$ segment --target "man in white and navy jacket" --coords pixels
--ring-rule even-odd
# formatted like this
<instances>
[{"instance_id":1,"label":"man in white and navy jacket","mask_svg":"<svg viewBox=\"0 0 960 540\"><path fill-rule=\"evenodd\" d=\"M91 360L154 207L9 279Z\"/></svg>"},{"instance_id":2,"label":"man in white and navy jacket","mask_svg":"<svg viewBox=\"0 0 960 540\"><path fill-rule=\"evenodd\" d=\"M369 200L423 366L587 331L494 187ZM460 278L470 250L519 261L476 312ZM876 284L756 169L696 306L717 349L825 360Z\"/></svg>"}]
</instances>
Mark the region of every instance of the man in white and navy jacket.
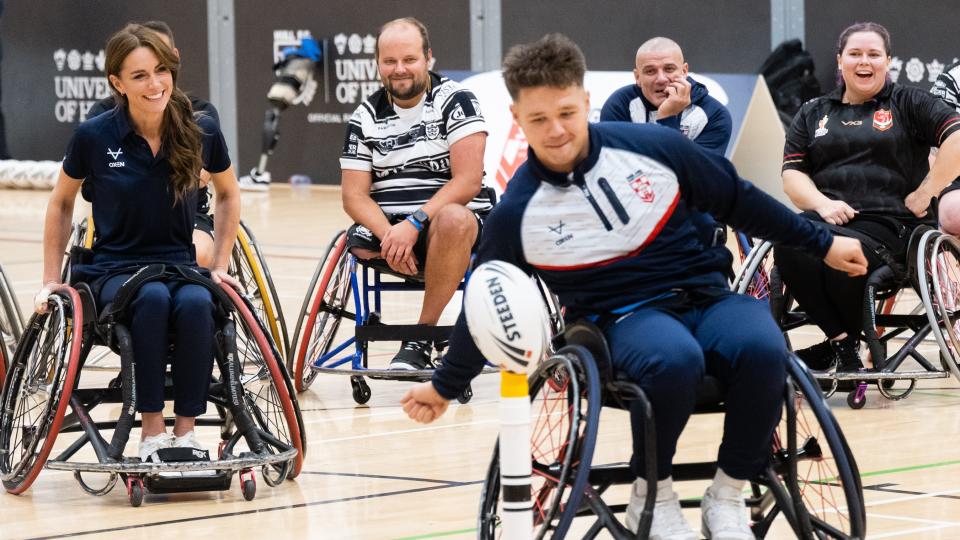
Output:
<instances>
[{"instance_id":1,"label":"man in white and navy jacket","mask_svg":"<svg viewBox=\"0 0 960 540\"><path fill-rule=\"evenodd\" d=\"M658 488L650 537L677 539L699 538L685 521L672 486L671 465L679 436L693 410L697 383L708 372L727 383L725 430L718 457L719 472L705 494L702 510L705 528L714 538L752 538L741 493L746 480L758 474L768 459L771 436L779 420L789 352L765 302L730 292L724 275L731 265L731 255L723 246L705 247L696 241L697 229L690 219L691 208L703 209L751 235L799 247L824 258L828 265L860 276L867 266L858 240L836 236L797 215L738 176L732 165L721 156L705 151L670 129L623 123L588 124L589 96L582 84L586 65L578 46L562 35L551 34L534 43L513 47L504 60L504 79L513 100L510 110L529 141L529 157L512 178L502 200L487 218L477 257L479 263L497 258L539 276L559 298L568 318L597 316L609 345L614 369L639 385L648 396L656 416ZM431 381L415 386L401 399L406 413L417 422L432 422L484 367L484 360L470 336L462 313L451 336L450 349ZM632 470L639 476L644 469L643 436L639 410L630 411L634 421ZM627 512L627 526L636 531L646 491L642 477L634 486Z\"/></svg>"}]
</instances>

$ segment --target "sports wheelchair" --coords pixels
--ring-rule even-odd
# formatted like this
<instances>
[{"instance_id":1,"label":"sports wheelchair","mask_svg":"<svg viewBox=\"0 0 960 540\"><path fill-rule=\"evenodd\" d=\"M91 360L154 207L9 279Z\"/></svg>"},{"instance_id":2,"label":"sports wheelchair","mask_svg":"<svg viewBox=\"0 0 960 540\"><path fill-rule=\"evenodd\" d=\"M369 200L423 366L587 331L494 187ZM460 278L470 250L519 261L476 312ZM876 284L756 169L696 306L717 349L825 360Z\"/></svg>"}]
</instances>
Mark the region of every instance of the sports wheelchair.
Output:
<instances>
[{"instance_id":1,"label":"sports wheelchair","mask_svg":"<svg viewBox=\"0 0 960 540\"><path fill-rule=\"evenodd\" d=\"M2 388L7 368L16 346L23 332L23 319L12 287L1 265L0 268L0 388Z\"/></svg>"},{"instance_id":2,"label":"sports wheelchair","mask_svg":"<svg viewBox=\"0 0 960 540\"><path fill-rule=\"evenodd\" d=\"M286 357L289 340L288 333L276 288L269 269L253 233L242 220L231 253L228 272L240 282L259 319L265 323L270 335L281 354L281 359ZM81 246L88 249L92 248L95 235L95 226L91 215L74 224L68 246ZM65 265L63 281L67 283L69 276Z\"/></svg>"},{"instance_id":3,"label":"sports wheelchair","mask_svg":"<svg viewBox=\"0 0 960 540\"><path fill-rule=\"evenodd\" d=\"M869 384L874 383L881 395L890 400L904 399L912 393L918 380L947 378L952 374L960 380L960 330L957 309L960 304L960 241L929 227L917 227L910 238L906 264L887 264L875 270L868 277L865 289L862 339L865 343L874 367L853 372L833 370L813 373L821 382L827 397L836 392L841 381L853 381L854 389L847 394L847 403L851 408L860 409L866 404L866 391ZM773 263L772 244L764 242L748 250L741 269L732 285L736 292L767 300L789 343L789 331L812 323L803 311L796 306ZM918 350L919 345L930 340L931 335L938 349L938 358L929 358ZM888 349L895 339L903 340L894 353L888 355ZM908 357L920 367L911 369L903 367Z\"/></svg>"},{"instance_id":4,"label":"sports wheelchair","mask_svg":"<svg viewBox=\"0 0 960 540\"><path fill-rule=\"evenodd\" d=\"M125 483L130 504L139 507L147 490L156 493L229 489L234 472L239 472L244 499L252 500L256 492L256 467L269 486L299 475L305 454L306 440L299 406L279 353L248 300L223 283L219 288L192 267L153 265L145 267L123 285L115 300L98 314L90 287L84 283L61 287L48 297L48 312L31 316L14 355L0 399L0 479L8 492L18 494L28 489L43 468L71 471L82 488L92 495L104 495L114 488L119 478ZM219 426L221 441L215 458L146 463L123 455L132 428L142 425L135 418L134 362L129 331L125 323L124 303L133 297L137 281L173 278L199 284L211 291L216 307L216 366L207 398L218 414L197 418L197 426ZM120 374L103 386L80 385L80 373L93 345L106 345L121 357ZM91 410L104 403L122 403L119 420L93 420ZM81 434L52 459L48 459L59 434L74 432ZM84 473L107 474L103 486L90 487ZM73 460L89 444L95 457L91 462L89 452ZM172 399L172 387L168 376L165 398ZM101 430L113 430L108 443Z\"/></svg>"},{"instance_id":5,"label":"sports wheelchair","mask_svg":"<svg viewBox=\"0 0 960 540\"><path fill-rule=\"evenodd\" d=\"M636 384L613 377L606 342L600 330L590 323L578 322L565 328L564 345L540 364L528 378L533 411L532 440L532 495L535 538L562 537L594 538L604 530L614 538L647 538L651 527L656 488L656 450L653 412L643 391ZM750 480L746 503L751 515L751 528L758 539L786 527L799 538L864 538L866 526L862 487L856 463L839 427L808 370L794 357L788 365L781 423L771 441L770 460L762 474ZM636 479L625 465L593 465L599 421L602 406L626 409L631 402L639 402L644 412L647 495L637 535L632 534L614 515L625 511L627 504L609 504L600 497L612 486L630 484ZM495 538L503 509L498 450L496 446L482 489L478 523L479 538ZM696 414L722 412L725 390L719 380L707 375L698 388ZM707 480L716 473L716 463L675 463L672 474L675 481ZM683 507L698 507L699 500L682 500Z\"/></svg>"},{"instance_id":6,"label":"sports wheelchair","mask_svg":"<svg viewBox=\"0 0 960 540\"><path fill-rule=\"evenodd\" d=\"M373 261L364 261L352 255L346 248L346 231L340 231L335 236L314 272L298 317L296 328L287 361L296 389L301 392L307 390L320 373L345 374L350 376L353 400L358 404L365 404L373 394L364 377L391 380L430 380L433 370L404 371L369 367L369 343L375 341L428 340L435 344L438 358L452 330L450 325L382 324L381 319L382 297L385 292L402 291L417 292L425 289L422 277L400 275ZM354 334L339 333L341 321L345 318L354 322ZM468 388L457 399L466 404L472 397L472 389ZM335 357L352 347L342 359ZM393 276L400 280L384 280L384 276ZM462 282L457 290L464 289Z\"/></svg>"}]
</instances>

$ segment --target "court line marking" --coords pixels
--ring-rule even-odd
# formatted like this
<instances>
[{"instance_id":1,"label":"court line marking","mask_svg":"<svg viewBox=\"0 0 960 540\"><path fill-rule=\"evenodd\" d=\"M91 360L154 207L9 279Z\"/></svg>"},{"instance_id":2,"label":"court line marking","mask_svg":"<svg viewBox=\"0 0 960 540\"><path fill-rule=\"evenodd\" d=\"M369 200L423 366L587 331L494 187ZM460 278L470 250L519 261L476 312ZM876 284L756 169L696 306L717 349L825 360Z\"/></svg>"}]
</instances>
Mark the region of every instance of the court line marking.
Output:
<instances>
[{"instance_id":1,"label":"court line marking","mask_svg":"<svg viewBox=\"0 0 960 540\"><path fill-rule=\"evenodd\" d=\"M461 423L448 424L385 432L372 433L368 434L328 439L314 440L312 439L308 440L308 445L366 439L396 435L422 432L487 424L493 424L501 422L498 417L497 419L484 420Z\"/></svg>"},{"instance_id":2,"label":"court line marking","mask_svg":"<svg viewBox=\"0 0 960 540\"><path fill-rule=\"evenodd\" d=\"M954 526L960 526L960 522L939 520L935 519L910 517L906 516L899 516L884 514L878 514L872 513L868 516L871 518L877 518L886 519L919 523L923 523L929 525Z\"/></svg>"},{"instance_id":3,"label":"court line marking","mask_svg":"<svg viewBox=\"0 0 960 540\"><path fill-rule=\"evenodd\" d=\"M396 538L393 540L421 540L446 536L451 536L457 534L471 533L476 531L476 527L464 529L444 531L444 532L412 536Z\"/></svg>"},{"instance_id":4,"label":"court line marking","mask_svg":"<svg viewBox=\"0 0 960 540\"><path fill-rule=\"evenodd\" d=\"M921 527L900 531L894 531L886 533L874 535L870 535L872 539L887 538L910 535L911 537L918 533L940 530L956 526L958 525L933 525L935 526Z\"/></svg>"},{"instance_id":5,"label":"court line marking","mask_svg":"<svg viewBox=\"0 0 960 540\"><path fill-rule=\"evenodd\" d=\"M330 499L290 505L262 508L183 518L92 530L67 533L57 535L34 537L27 540L46 540L98 534L144 528L201 521L284 510L289 510L347 502L408 494L481 484L483 480L401 490L334 499Z\"/></svg>"},{"instance_id":6,"label":"court line marking","mask_svg":"<svg viewBox=\"0 0 960 540\"><path fill-rule=\"evenodd\" d=\"M301 471L301 474L308 474L326 476L339 476L365 478L397 480L406 481L432 483L457 486L462 484L456 481L401 476L357 473L330 472L322 471Z\"/></svg>"}]
</instances>

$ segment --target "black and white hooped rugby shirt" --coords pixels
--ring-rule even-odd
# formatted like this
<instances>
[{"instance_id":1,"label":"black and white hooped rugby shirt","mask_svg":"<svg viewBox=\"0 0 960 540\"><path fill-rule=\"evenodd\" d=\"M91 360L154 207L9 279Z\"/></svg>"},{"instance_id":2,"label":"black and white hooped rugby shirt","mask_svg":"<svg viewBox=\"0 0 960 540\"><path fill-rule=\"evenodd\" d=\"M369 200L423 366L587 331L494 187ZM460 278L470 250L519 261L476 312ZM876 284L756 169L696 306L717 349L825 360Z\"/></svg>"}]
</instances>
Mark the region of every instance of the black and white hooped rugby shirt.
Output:
<instances>
[{"instance_id":1,"label":"black and white hooped rugby shirt","mask_svg":"<svg viewBox=\"0 0 960 540\"><path fill-rule=\"evenodd\" d=\"M799 247L822 258L833 241L828 231L797 215L747 181L741 179L727 159L701 149L677 132L650 125L611 122L589 125L590 149L588 156L569 174L556 174L542 166L531 148L526 163L517 170L503 197L486 220L477 261L502 260L539 275L560 300L570 318L591 314L616 313L679 289L728 290L726 275L733 258L724 246L705 248L697 238L697 230L690 218L692 207L707 212L749 235ZM470 337L462 313L451 336L450 348L442 367L432 377L438 393L448 398L455 397L482 368L484 360Z\"/></svg>"},{"instance_id":2,"label":"black and white hooped rugby shirt","mask_svg":"<svg viewBox=\"0 0 960 540\"><path fill-rule=\"evenodd\" d=\"M373 94L357 108L348 124L340 161L342 169L368 171L372 173L371 197L388 214L408 214L414 212L424 204L452 178L449 147L468 135L487 131L479 105L473 93L455 82L430 72L431 85L420 104L408 109L396 107L389 101L386 90L382 88ZM490 210L489 200L476 198L467 205L472 211Z\"/></svg>"},{"instance_id":3,"label":"black and white hooped rugby shirt","mask_svg":"<svg viewBox=\"0 0 960 540\"><path fill-rule=\"evenodd\" d=\"M952 107L960 114L960 61L946 67L938 76L930 92L943 100Z\"/></svg>"}]
</instances>

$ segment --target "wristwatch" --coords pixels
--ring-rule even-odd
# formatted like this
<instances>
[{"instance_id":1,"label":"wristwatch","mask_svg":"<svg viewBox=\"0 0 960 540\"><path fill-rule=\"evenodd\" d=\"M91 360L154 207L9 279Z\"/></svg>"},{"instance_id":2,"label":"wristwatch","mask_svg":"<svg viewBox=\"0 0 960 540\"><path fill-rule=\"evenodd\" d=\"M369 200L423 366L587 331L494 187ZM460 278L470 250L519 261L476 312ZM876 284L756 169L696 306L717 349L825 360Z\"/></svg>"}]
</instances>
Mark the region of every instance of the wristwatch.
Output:
<instances>
[{"instance_id":1,"label":"wristwatch","mask_svg":"<svg viewBox=\"0 0 960 540\"><path fill-rule=\"evenodd\" d=\"M421 209L419 209L410 215L410 217L417 221L421 225L420 229L427 224L429 220L429 216Z\"/></svg>"}]
</instances>

